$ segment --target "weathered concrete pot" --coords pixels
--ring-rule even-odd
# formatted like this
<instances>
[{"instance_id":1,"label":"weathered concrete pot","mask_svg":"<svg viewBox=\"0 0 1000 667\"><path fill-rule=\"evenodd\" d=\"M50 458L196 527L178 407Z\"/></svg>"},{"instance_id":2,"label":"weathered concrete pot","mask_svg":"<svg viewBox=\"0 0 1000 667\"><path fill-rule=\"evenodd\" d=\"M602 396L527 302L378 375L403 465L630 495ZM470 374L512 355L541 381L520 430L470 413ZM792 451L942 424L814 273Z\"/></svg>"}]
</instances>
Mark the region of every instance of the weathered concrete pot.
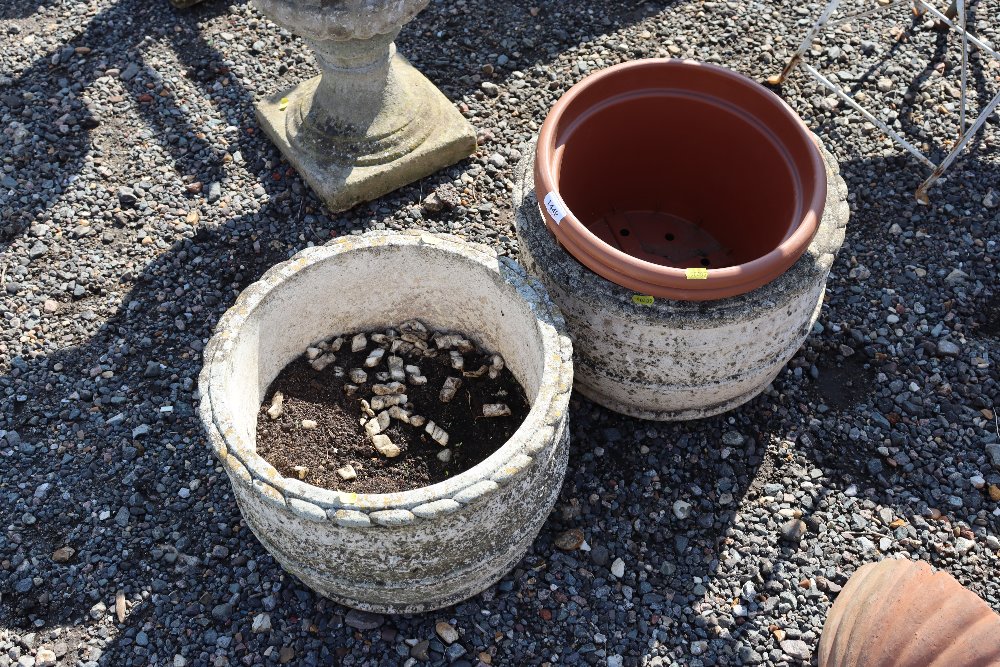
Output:
<instances>
[{"instance_id":1,"label":"weathered concrete pot","mask_svg":"<svg viewBox=\"0 0 1000 667\"><path fill-rule=\"evenodd\" d=\"M820 312L829 270L843 242L849 215L846 186L834 157L823 150L828 174L827 200L819 230L803 256L776 280L747 294L714 301L691 302L652 298L615 284L584 267L559 245L547 228L535 198L533 180L534 146L525 144L514 191L515 219L521 260L531 274L540 279L562 311L574 341L576 390L609 409L638 418L666 421L703 418L731 410L761 393L802 345Z\"/></svg>"},{"instance_id":2,"label":"weathered concrete pot","mask_svg":"<svg viewBox=\"0 0 1000 667\"><path fill-rule=\"evenodd\" d=\"M452 103L428 80L396 52L394 41L402 26L427 6L429 0L254 0L257 7L280 26L302 36L315 52L321 75L257 102L257 116L265 132L332 211L343 211L363 201L374 199L467 157L476 149L476 132Z\"/></svg>"},{"instance_id":3,"label":"weathered concrete pot","mask_svg":"<svg viewBox=\"0 0 1000 667\"><path fill-rule=\"evenodd\" d=\"M995 667L1000 664L1000 618L989 605L945 572L935 572L928 563L902 560L887 560L863 566L855 573L839 595L825 623L819 647L819 667Z\"/></svg>"},{"instance_id":4,"label":"weathered concrete pot","mask_svg":"<svg viewBox=\"0 0 1000 667\"><path fill-rule=\"evenodd\" d=\"M516 263L454 238L416 232L346 237L327 246L310 248L268 271L258 282L248 288L221 320L205 352L205 365L199 380L202 419L214 452L224 464L244 518L268 551L288 570L316 591L349 606L384 613L420 612L450 605L486 589L514 566L532 543L560 491L568 456L568 403L572 385L572 348L560 314L539 283L530 279ZM529 415L513 437L483 463L445 482L403 493L372 495L333 492L282 476L255 452L255 431L260 402L273 378L311 343L337 333L394 326L409 318L418 318L432 328L463 331L502 356L532 402Z\"/></svg>"}]
</instances>

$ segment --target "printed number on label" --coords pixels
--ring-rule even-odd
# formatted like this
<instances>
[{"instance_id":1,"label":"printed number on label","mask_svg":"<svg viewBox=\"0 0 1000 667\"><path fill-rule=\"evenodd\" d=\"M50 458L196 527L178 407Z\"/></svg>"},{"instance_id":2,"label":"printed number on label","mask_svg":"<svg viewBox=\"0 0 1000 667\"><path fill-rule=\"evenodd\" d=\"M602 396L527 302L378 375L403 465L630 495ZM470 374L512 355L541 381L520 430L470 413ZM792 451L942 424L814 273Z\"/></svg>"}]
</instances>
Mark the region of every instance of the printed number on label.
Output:
<instances>
[{"instance_id":1,"label":"printed number on label","mask_svg":"<svg viewBox=\"0 0 1000 667\"><path fill-rule=\"evenodd\" d=\"M634 295L632 298L633 303L638 305L649 306L653 305L655 301L654 297L650 296L642 295Z\"/></svg>"},{"instance_id":2,"label":"printed number on label","mask_svg":"<svg viewBox=\"0 0 1000 667\"><path fill-rule=\"evenodd\" d=\"M568 210L565 204L559 194L554 192L549 192L544 199L544 204L546 211L553 220L558 224L569 214Z\"/></svg>"},{"instance_id":3,"label":"printed number on label","mask_svg":"<svg viewBox=\"0 0 1000 667\"><path fill-rule=\"evenodd\" d=\"M689 280L706 280L709 276L709 272L707 268L696 267L698 268L688 268L686 271L686 278Z\"/></svg>"}]
</instances>

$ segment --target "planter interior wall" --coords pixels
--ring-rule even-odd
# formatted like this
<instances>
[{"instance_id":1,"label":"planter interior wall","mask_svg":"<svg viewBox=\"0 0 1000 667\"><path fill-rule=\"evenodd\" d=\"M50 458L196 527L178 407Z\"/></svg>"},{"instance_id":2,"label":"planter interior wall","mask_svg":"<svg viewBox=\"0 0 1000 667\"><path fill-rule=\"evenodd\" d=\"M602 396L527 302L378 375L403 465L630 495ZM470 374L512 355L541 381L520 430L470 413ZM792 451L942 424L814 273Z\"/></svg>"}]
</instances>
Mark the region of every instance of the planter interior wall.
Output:
<instances>
[{"instance_id":1,"label":"planter interior wall","mask_svg":"<svg viewBox=\"0 0 1000 667\"><path fill-rule=\"evenodd\" d=\"M818 228L826 195L826 178L822 159L805 126L777 96L741 75L707 64L677 60L646 60L626 63L592 75L570 90L554 107L540 132L535 169L537 192L551 230L576 259L609 280L653 296L697 300L722 298L750 291L776 278L804 253ZM708 268L708 280L691 281L688 268Z\"/></svg>"},{"instance_id":2,"label":"planter interior wall","mask_svg":"<svg viewBox=\"0 0 1000 667\"><path fill-rule=\"evenodd\" d=\"M282 565L320 593L355 607L380 612L414 612L446 606L483 590L507 572L529 547L557 497L566 466L568 447L567 409L572 380L571 349L560 315L538 283L530 280L515 263L465 243L424 233L351 236L325 247L308 249L270 271L247 290L221 321L206 353L206 365L200 379L202 419L213 447L229 473L240 508L252 530ZM430 327L472 334L484 348L500 353L532 402L531 412L513 437L483 463L445 482L403 493L372 495L328 491L283 476L255 453L255 429L260 403L271 381L311 343L338 333L394 326L415 317Z\"/></svg>"}]
</instances>

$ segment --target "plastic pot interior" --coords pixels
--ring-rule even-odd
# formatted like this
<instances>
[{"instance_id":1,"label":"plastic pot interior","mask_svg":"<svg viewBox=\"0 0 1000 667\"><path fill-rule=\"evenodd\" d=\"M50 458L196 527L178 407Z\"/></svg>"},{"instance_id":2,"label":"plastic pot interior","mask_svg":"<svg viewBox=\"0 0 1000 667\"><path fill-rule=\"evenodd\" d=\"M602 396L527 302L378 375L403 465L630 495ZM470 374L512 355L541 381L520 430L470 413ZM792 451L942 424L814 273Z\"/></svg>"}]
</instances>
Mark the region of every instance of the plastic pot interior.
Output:
<instances>
[{"instance_id":1,"label":"plastic pot interior","mask_svg":"<svg viewBox=\"0 0 1000 667\"><path fill-rule=\"evenodd\" d=\"M590 76L566 93L551 111L540 134L535 166L536 193L550 230L575 258L603 277L644 294L682 300L718 299L749 292L777 278L802 256L817 231L826 197L826 174L821 155L808 130L780 98L749 79L719 67L682 60L643 60L620 65Z\"/></svg>"}]
</instances>

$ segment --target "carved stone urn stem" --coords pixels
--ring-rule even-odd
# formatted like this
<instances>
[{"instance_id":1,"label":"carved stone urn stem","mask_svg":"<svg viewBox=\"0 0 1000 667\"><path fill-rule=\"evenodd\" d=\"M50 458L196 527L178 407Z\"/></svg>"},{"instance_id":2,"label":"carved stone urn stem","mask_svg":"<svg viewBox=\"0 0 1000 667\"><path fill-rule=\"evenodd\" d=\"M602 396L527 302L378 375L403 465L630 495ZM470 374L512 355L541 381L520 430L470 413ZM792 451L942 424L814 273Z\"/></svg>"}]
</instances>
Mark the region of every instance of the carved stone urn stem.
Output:
<instances>
[{"instance_id":1,"label":"carved stone urn stem","mask_svg":"<svg viewBox=\"0 0 1000 667\"><path fill-rule=\"evenodd\" d=\"M396 52L394 41L405 22L426 5L426 0L387 2L364 0L342 0L322 5L306 0L257 0L258 7L281 25L303 36L314 52L321 75L257 103L257 115L265 131L332 211L340 211L383 195L466 157L476 149L475 131L440 91Z\"/></svg>"}]
</instances>

